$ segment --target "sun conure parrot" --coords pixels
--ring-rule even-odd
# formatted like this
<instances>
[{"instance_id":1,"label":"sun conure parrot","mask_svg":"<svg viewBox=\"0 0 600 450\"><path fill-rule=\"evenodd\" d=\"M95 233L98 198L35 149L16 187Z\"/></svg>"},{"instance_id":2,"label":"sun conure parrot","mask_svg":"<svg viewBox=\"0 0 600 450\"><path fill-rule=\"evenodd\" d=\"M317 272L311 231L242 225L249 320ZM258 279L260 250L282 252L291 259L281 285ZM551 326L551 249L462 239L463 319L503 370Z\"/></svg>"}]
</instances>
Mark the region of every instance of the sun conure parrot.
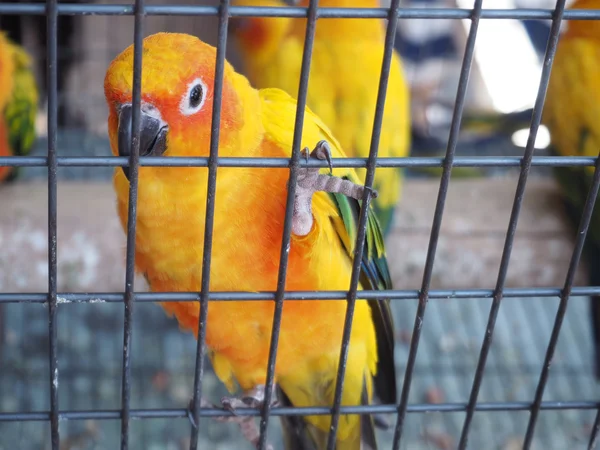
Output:
<instances>
[{"instance_id":1,"label":"sun conure parrot","mask_svg":"<svg viewBox=\"0 0 600 450\"><path fill-rule=\"evenodd\" d=\"M187 34L159 33L143 39L140 156L208 156L211 135L216 49ZM210 288L215 291L276 291L289 170L284 168L224 168L218 168ZM208 168L183 167L140 167L139 172L136 241L136 269L144 274L152 291L200 291ZM348 290L359 210L364 189L353 169L334 168L331 175L326 169L300 169L295 199L286 290ZM296 406L332 405L347 301L302 300L284 302L275 374L279 402ZM205 339L214 371L230 392L234 392L236 382L243 391L242 397L226 397L221 403L231 409L247 403L259 407L263 400L275 302L210 301ZM281 89L256 90L226 62L224 72L219 157L291 157L296 101ZM396 402L393 325L388 301L356 301L342 401L343 405L369 404L374 392L386 404ZM113 155L131 155L133 49L131 45L114 59L107 70L104 87L109 110L108 129ZM367 234L361 266L360 289L391 289L391 284L381 231L373 210L369 208ZM323 449L328 436L330 415L282 418L288 449ZM321 159L346 156L337 140L318 116L306 107L302 139L303 157ZM343 450L376 449L372 417L344 414L340 418L336 449ZM177 318L181 328L198 333L199 304L195 302L161 303L162 307ZM129 170L116 168L114 179L120 222L126 228L129 184ZM245 436L255 443L257 435L247 432ZM233 420L248 423L248 417L239 416Z\"/></svg>"},{"instance_id":2,"label":"sun conure parrot","mask_svg":"<svg viewBox=\"0 0 600 450\"><path fill-rule=\"evenodd\" d=\"M35 139L35 121L38 99L38 90L32 70L31 58L24 49L11 41L0 31L0 156L25 155L30 151ZM15 178L17 174L17 167L0 166L0 183L9 181Z\"/></svg>"},{"instance_id":3,"label":"sun conure parrot","mask_svg":"<svg viewBox=\"0 0 600 450\"><path fill-rule=\"evenodd\" d=\"M316 27L309 83L307 104L331 129L348 155L354 157L367 157L369 153L384 49L385 25L381 19L343 19L319 19ZM252 84L258 88L277 87L294 96L298 95L299 82L307 19L245 17L231 19L230 27L238 43L244 71ZM379 157L407 157L410 150L410 93L399 55L394 51L389 77L379 149ZM401 197L403 170L396 168L383 168L377 170L374 186L380 194L372 203L386 235L391 227L394 208ZM378 0L319 0L319 7L380 7ZM306 7L309 0L233 0L233 4L251 6L283 6L287 4ZM357 169L359 176L364 181L365 169Z\"/></svg>"},{"instance_id":4,"label":"sun conure parrot","mask_svg":"<svg viewBox=\"0 0 600 450\"><path fill-rule=\"evenodd\" d=\"M584 21L570 20L563 23L563 33L559 41L551 74L542 120L549 130L551 137L551 150L555 155L584 156L597 157L600 150L600 23L595 20ZM579 224L593 175L594 167L555 167L555 173L563 192L567 213L575 229ZM590 285L600 286L600 209L597 202L585 243L584 254L588 263ZM596 379L600 380L600 298L594 297L590 298L592 330L594 342ZM569 9L600 9L600 0L578 0L571 5Z\"/></svg>"}]
</instances>

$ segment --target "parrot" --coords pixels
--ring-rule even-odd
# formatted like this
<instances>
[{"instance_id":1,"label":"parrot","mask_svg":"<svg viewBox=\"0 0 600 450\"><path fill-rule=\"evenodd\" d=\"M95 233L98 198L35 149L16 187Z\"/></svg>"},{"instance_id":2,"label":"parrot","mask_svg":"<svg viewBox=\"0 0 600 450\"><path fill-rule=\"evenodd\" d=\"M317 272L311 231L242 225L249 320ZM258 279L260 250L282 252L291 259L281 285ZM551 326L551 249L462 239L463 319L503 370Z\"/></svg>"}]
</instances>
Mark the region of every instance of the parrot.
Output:
<instances>
[{"instance_id":1,"label":"parrot","mask_svg":"<svg viewBox=\"0 0 600 450\"><path fill-rule=\"evenodd\" d=\"M38 99L38 90L32 68L32 61L30 56L24 49L8 39L4 33L0 32L0 84L1 88L0 93L0 153L1 157L16 155L23 156L29 154L36 137L35 127ZM17 167L0 166L0 183L12 181L17 178L18 172Z\"/></svg>"},{"instance_id":2,"label":"parrot","mask_svg":"<svg viewBox=\"0 0 600 450\"><path fill-rule=\"evenodd\" d=\"M328 161L329 168L307 167L298 169L285 290L349 290L360 206L365 188L353 169L332 168L332 157L346 157L341 145L320 117L307 106L302 131L302 159ZM209 153L214 95L216 49L190 34L160 32L143 39L139 155L151 157L207 157ZM288 187L289 168L217 168L210 291L276 291ZM137 272L143 274L153 292L200 291L208 173L206 167L141 167L139 171L135 260ZM275 402L294 407L332 406L347 300L288 300L284 301L274 378ZM225 409L263 406L275 302L263 301L209 301L205 341L215 374L231 394L238 389L242 394L220 399ZM297 101L286 92L276 88L256 89L225 60L219 142L219 157L291 157ZM394 327L389 300L360 300L360 292L355 305L341 405L366 405L376 397L386 404L395 404ZM113 156L131 156L133 44L113 59L105 73L104 90L108 111L108 135ZM387 290L392 288L382 232L373 208L368 207L365 244L360 266L359 290ZM330 415L281 417L287 450L325 449L330 426ZM377 449L374 428L377 417L341 414L335 448L339 450ZM200 307L197 302L161 302L162 309L177 319L180 328L197 336ZM117 167L113 179L118 215L124 231L127 226L130 174L127 167ZM244 437L256 445L259 436L250 416L228 416L240 425Z\"/></svg>"},{"instance_id":3,"label":"parrot","mask_svg":"<svg viewBox=\"0 0 600 450\"><path fill-rule=\"evenodd\" d=\"M600 25L597 20L587 21L571 20L562 24L563 28L557 48L549 82L542 118L542 123L549 129L551 140L550 153L556 155L597 157L600 147ZM592 182L594 167L554 167L554 172L561 189L567 215L576 231L581 219L586 198ZM583 256L587 260L589 283L593 286L600 286L600 211L596 202L591 222L584 246ZM593 359L596 380L600 381L600 298L594 295L590 300L590 312L594 352ZM600 9L600 0L576 0L569 9Z\"/></svg>"},{"instance_id":4,"label":"parrot","mask_svg":"<svg viewBox=\"0 0 600 450\"><path fill-rule=\"evenodd\" d=\"M366 158L369 153L384 50L385 32L384 21L377 19L342 19L321 20L317 22L312 55L307 104L331 129L349 156ZM252 84L258 88L281 88L294 97L298 91L307 19L252 17L237 17L230 20L230 30L239 49L242 68ZM410 113L410 91L399 54L394 50L389 76L379 148L379 157L404 157L409 155L411 130ZM383 168L378 170L374 185L380 196L372 202L385 235L391 231L394 209L401 198L403 168ZM233 4L245 6L308 6L309 0L233 0ZM319 7L379 7L379 0L319 0ZM356 170L363 181L367 170L361 168Z\"/></svg>"}]
</instances>

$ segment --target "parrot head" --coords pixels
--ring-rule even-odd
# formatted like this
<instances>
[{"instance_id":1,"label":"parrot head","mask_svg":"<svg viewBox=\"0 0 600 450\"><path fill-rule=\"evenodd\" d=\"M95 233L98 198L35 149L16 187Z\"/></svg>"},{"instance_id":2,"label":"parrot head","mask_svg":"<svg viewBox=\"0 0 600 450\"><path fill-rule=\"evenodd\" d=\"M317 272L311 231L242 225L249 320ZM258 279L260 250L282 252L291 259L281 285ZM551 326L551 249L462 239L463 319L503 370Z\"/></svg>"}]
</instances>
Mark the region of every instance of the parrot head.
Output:
<instances>
[{"instance_id":1,"label":"parrot head","mask_svg":"<svg viewBox=\"0 0 600 450\"><path fill-rule=\"evenodd\" d=\"M285 17L235 17L230 19L229 30L235 39L238 45L244 54L252 55L252 59L268 60L279 47L283 38L288 34L292 24L293 18ZM294 6L298 0L233 0L232 4L239 6L284 7L287 5Z\"/></svg>"},{"instance_id":2,"label":"parrot head","mask_svg":"<svg viewBox=\"0 0 600 450\"><path fill-rule=\"evenodd\" d=\"M143 42L139 156L208 156L212 124L213 88L215 73L216 49L191 35L175 33L158 33L145 38ZM114 155L129 157L132 151L131 140L134 48L132 44L114 59L107 70L104 83L105 95L109 111L108 125L111 150ZM257 111L258 95L245 78L237 74L226 61L223 82L221 118L220 155L227 156L227 149L235 149L232 140L237 142L251 140L256 129L249 117ZM158 167L142 167L139 172L156 176ZM123 167L123 173L129 178L128 168Z\"/></svg>"}]
</instances>

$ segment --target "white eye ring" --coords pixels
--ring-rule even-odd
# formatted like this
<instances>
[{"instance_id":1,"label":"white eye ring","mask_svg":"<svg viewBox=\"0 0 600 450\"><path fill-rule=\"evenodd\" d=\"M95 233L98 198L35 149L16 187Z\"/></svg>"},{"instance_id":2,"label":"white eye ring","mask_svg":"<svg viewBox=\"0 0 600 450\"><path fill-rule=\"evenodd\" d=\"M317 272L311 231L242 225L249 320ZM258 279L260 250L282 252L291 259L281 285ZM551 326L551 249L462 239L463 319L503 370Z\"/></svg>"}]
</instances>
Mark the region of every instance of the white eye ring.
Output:
<instances>
[{"instance_id":1,"label":"white eye ring","mask_svg":"<svg viewBox=\"0 0 600 450\"><path fill-rule=\"evenodd\" d=\"M207 95L207 87L203 81L198 77L189 84L186 93L182 98L180 104L180 110L182 114L188 116L196 113L202 109ZM194 91L195 98L190 98ZM199 100L194 100L199 96Z\"/></svg>"}]
</instances>

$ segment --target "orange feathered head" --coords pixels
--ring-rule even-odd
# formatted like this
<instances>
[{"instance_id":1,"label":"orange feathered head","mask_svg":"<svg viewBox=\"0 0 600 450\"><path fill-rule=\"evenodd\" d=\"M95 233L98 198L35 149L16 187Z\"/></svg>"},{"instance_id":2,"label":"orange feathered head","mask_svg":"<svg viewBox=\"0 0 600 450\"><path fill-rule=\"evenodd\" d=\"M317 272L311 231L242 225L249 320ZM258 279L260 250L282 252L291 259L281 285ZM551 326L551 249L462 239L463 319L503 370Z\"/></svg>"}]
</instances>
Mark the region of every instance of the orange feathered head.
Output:
<instances>
[{"instance_id":1,"label":"orange feathered head","mask_svg":"<svg viewBox=\"0 0 600 450\"><path fill-rule=\"evenodd\" d=\"M141 92L142 101L140 121L140 156L207 156L209 152L213 103L213 88L215 73L216 49L191 35L174 33L158 33L143 39L143 50ZM105 95L109 110L108 128L112 152L116 155L129 156L131 152L131 141L133 66L134 49L132 44L114 59L107 70L104 83ZM250 86L245 78L235 73L232 67L226 62L223 81L220 150L235 147L230 143L241 138L242 132L248 128L248 109L256 108L252 101L256 93Z\"/></svg>"},{"instance_id":2,"label":"orange feathered head","mask_svg":"<svg viewBox=\"0 0 600 450\"><path fill-rule=\"evenodd\" d=\"M288 17L235 17L230 20L229 29L244 53L251 54L252 58L267 59L279 48L282 39L286 36L290 29L293 19ZM294 0L234 0L232 4L239 6L284 7L289 4L293 4Z\"/></svg>"}]
</instances>

